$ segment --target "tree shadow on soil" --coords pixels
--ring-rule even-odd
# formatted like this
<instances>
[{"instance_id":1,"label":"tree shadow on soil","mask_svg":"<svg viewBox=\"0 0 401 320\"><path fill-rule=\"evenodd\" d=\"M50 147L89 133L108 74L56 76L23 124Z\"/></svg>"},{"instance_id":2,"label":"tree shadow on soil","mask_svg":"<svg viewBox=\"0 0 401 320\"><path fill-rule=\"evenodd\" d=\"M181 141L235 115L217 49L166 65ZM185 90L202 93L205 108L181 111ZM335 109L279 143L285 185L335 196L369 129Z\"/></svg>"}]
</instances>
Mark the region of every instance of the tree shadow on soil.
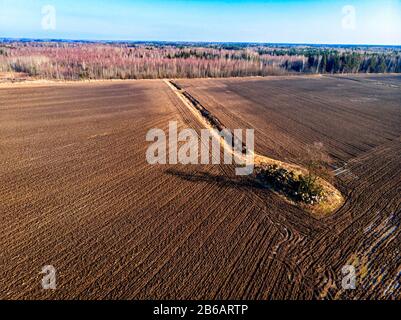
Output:
<instances>
[{"instance_id":1,"label":"tree shadow on soil","mask_svg":"<svg viewBox=\"0 0 401 320\"><path fill-rule=\"evenodd\" d=\"M228 187L245 190L245 191L256 190L270 190L263 186L255 180L255 178L251 176L242 176L230 177L223 175L218 175L212 174L208 172L196 172L190 173L177 170L173 169L169 169L165 171L167 174L175 176L186 181L195 182L205 182L219 184Z\"/></svg>"}]
</instances>

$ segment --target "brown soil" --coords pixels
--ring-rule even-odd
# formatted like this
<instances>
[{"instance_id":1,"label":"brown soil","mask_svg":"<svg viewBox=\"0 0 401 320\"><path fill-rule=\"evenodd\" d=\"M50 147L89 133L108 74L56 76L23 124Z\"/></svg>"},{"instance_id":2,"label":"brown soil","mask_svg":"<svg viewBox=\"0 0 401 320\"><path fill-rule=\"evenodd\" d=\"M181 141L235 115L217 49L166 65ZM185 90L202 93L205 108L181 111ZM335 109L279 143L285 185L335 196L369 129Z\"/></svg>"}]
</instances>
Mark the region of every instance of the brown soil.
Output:
<instances>
[{"instance_id":1,"label":"brown soil","mask_svg":"<svg viewBox=\"0 0 401 320\"><path fill-rule=\"evenodd\" d=\"M167 129L169 120L178 120L180 127L203 128L201 124L163 81L145 81L105 83L27 86L11 86L0 88L0 249L0 299L200 299L401 298L400 291L396 289L401 269L400 242L401 168L400 89L370 81L323 77L308 79L185 80L178 82L230 128L256 128L257 151L274 158L296 163L308 143L323 142L339 166L348 161L347 171L336 178L335 184L347 196L345 204L332 216L317 221L302 209L288 204L271 191L258 188L235 176L232 166L151 166L146 163L146 132L152 128ZM360 271L360 286L353 292L341 290L341 267L353 262ZM57 270L57 291L44 291L41 287L41 270L44 265L53 265Z\"/></svg>"}]
</instances>

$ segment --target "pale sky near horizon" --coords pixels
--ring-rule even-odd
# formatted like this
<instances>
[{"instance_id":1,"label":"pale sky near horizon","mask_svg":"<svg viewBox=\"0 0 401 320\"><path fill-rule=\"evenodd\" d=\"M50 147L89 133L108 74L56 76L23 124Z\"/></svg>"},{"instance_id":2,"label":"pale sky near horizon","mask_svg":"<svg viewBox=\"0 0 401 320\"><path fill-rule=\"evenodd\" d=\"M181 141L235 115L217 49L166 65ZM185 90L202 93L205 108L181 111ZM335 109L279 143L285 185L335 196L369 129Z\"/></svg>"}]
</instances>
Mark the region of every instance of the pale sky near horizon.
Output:
<instances>
[{"instance_id":1,"label":"pale sky near horizon","mask_svg":"<svg viewBox=\"0 0 401 320\"><path fill-rule=\"evenodd\" d=\"M134 40L236 42L299 43L336 44L366 44L401 45L401 0L328 0L324 1L312 0L177 0L78 0L0 0L0 37L25 38L47 38L89 40ZM48 20L49 14L53 16L53 11L48 9L49 4L55 11L55 20ZM49 28L48 21L56 21Z\"/></svg>"}]
</instances>

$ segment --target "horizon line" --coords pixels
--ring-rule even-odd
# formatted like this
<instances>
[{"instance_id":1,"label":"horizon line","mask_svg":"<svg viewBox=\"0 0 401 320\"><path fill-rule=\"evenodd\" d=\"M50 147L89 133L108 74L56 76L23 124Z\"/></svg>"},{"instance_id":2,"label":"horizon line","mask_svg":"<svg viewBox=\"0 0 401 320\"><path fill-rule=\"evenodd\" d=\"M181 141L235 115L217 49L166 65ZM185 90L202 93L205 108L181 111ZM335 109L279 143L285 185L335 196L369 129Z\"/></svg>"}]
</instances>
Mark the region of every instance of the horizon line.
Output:
<instances>
[{"instance_id":1,"label":"horizon line","mask_svg":"<svg viewBox=\"0 0 401 320\"><path fill-rule=\"evenodd\" d=\"M23 41L40 41L57 42L55 41L64 42L76 42L99 43L161 43L194 44L239 44L262 45L283 45L300 46L304 45L309 46L335 46L376 47L397 47L401 48L401 44L369 44L359 43L361 44L354 43L350 44L342 43L330 43L286 42L264 42L254 41L256 42L248 41L209 41L173 40L106 40L108 39L97 40L65 38L41 38L19 37L18 38L12 37L0 37L0 41L4 43L4 40Z\"/></svg>"}]
</instances>

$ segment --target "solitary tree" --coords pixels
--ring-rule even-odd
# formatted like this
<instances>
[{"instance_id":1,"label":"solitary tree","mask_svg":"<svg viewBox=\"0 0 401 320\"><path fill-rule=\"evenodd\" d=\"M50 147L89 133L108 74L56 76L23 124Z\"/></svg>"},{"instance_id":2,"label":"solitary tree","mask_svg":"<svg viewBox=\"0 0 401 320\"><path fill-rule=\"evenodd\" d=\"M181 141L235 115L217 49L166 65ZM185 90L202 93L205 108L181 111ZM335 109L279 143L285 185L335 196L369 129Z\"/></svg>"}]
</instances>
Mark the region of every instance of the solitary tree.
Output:
<instances>
[{"instance_id":1,"label":"solitary tree","mask_svg":"<svg viewBox=\"0 0 401 320\"><path fill-rule=\"evenodd\" d=\"M307 152L304 161L309 172L306 178L309 184L315 184L318 176L331 181L332 177L331 171L328 167L332 160L322 142L315 142L315 143L307 147Z\"/></svg>"}]
</instances>

